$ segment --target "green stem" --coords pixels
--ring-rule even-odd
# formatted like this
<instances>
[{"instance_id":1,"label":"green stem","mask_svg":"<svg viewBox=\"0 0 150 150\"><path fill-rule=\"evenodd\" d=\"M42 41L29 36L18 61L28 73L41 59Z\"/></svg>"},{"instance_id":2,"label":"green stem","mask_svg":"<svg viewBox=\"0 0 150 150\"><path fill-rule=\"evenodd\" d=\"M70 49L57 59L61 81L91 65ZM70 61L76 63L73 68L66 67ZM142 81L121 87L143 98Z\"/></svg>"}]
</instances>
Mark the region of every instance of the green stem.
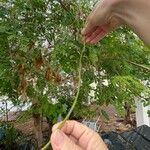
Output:
<instances>
[{"instance_id":1,"label":"green stem","mask_svg":"<svg viewBox=\"0 0 150 150\"><path fill-rule=\"evenodd\" d=\"M85 51L85 42L83 48L84 49L82 49L79 62L78 77L79 75L78 88L77 93L74 101L70 110L65 118L60 124L57 129L61 129L64 125L66 121L70 118L70 116L74 109L77 103L80 91L81 85L81 79L82 65L83 52ZM49 145L50 147L51 142L50 140L41 150L44 150L48 149Z\"/></svg>"},{"instance_id":2,"label":"green stem","mask_svg":"<svg viewBox=\"0 0 150 150\"><path fill-rule=\"evenodd\" d=\"M127 60L126 59L127 62L138 67L139 67L148 71L150 71L150 68L141 64L138 64L134 62Z\"/></svg>"}]
</instances>

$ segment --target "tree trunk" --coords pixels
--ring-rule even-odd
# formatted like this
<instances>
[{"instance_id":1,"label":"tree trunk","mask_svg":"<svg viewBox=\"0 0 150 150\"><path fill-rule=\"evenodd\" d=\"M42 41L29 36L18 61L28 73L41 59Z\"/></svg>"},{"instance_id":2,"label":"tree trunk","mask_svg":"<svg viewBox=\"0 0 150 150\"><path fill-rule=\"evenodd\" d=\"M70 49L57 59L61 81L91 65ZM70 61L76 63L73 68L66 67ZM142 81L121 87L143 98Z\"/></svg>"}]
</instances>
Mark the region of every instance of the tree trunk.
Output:
<instances>
[{"instance_id":1,"label":"tree trunk","mask_svg":"<svg viewBox=\"0 0 150 150\"><path fill-rule=\"evenodd\" d=\"M53 125L51 119L47 117L46 118L47 122L49 129L48 128L48 132L49 133L43 134L48 136L45 138L50 139L50 137L52 133L52 129ZM52 150L51 144L49 149Z\"/></svg>"},{"instance_id":2,"label":"tree trunk","mask_svg":"<svg viewBox=\"0 0 150 150\"><path fill-rule=\"evenodd\" d=\"M7 102L8 101L5 102L6 108L5 112L6 110L6 123L8 123L9 119L8 112L8 108L7 104L8 106Z\"/></svg>"},{"instance_id":3,"label":"tree trunk","mask_svg":"<svg viewBox=\"0 0 150 150\"><path fill-rule=\"evenodd\" d=\"M125 103L124 107L126 111L125 118L125 122L127 123L131 123L131 115L130 117L131 113L131 107L128 102L125 102Z\"/></svg>"},{"instance_id":4,"label":"tree trunk","mask_svg":"<svg viewBox=\"0 0 150 150\"><path fill-rule=\"evenodd\" d=\"M36 141L37 139L37 144L38 148L41 148L43 144L43 140L42 125L42 118L40 114L37 114L33 113L34 126L34 130Z\"/></svg>"},{"instance_id":5,"label":"tree trunk","mask_svg":"<svg viewBox=\"0 0 150 150\"><path fill-rule=\"evenodd\" d=\"M47 116L46 119L48 125L49 129L48 133L49 135L49 137L50 137L52 133L52 129L53 125L51 119L50 120Z\"/></svg>"}]
</instances>

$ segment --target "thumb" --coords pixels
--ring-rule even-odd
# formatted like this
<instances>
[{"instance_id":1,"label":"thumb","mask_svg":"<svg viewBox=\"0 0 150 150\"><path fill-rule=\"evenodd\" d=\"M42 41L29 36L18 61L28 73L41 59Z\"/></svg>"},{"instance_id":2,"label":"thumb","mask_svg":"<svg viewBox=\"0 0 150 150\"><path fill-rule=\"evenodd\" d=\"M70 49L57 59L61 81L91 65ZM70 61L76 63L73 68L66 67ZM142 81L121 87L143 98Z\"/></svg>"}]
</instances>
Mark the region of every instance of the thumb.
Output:
<instances>
[{"instance_id":1,"label":"thumb","mask_svg":"<svg viewBox=\"0 0 150 150\"><path fill-rule=\"evenodd\" d=\"M69 137L64 134L61 130L56 130L56 131L52 133L51 140L53 150L81 150L81 148L74 143L70 138L69 140Z\"/></svg>"}]
</instances>

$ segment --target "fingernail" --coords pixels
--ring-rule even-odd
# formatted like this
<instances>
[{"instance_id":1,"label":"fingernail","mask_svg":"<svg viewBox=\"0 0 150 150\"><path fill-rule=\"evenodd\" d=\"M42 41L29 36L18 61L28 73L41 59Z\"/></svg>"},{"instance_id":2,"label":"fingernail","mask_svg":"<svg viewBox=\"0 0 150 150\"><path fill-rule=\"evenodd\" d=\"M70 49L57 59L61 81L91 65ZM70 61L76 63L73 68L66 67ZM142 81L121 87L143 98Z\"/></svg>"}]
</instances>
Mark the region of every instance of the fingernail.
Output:
<instances>
[{"instance_id":1,"label":"fingernail","mask_svg":"<svg viewBox=\"0 0 150 150\"><path fill-rule=\"evenodd\" d=\"M91 40L92 39L88 38L86 39L86 43L90 42Z\"/></svg>"},{"instance_id":2,"label":"fingernail","mask_svg":"<svg viewBox=\"0 0 150 150\"><path fill-rule=\"evenodd\" d=\"M58 130L56 130L53 135L53 142L57 148L62 148L64 141L64 136L62 132Z\"/></svg>"}]
</instances>

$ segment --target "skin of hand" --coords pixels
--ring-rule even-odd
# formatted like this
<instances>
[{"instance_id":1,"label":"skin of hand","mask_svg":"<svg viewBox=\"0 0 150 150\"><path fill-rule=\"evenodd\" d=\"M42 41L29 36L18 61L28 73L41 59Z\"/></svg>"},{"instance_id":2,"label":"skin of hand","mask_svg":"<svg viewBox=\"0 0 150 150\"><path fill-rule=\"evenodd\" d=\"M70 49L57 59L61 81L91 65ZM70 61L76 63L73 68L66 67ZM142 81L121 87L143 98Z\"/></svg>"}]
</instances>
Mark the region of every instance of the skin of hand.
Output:
<instances>
[{"instance_id":1,"label":"skin of hand","mask_svg":"<svg viewBox=\"0 0 150 150\"><path fill-rule=\"evenodd\" d=\"M84 125L78 122L74 121L67 121L61 130L58 130L57 128L59 124L59 123L53 126L51 138L51 141L53 150L108 150L107 147L99 135L95 132Z\"/></svg>"},{"instance_id":2,"label":"skin of hand","mask_svg":"<svg viewBox=\"0 0 150 150\"><path fill-rule=\"evenodd\" d=\"M86 43L93 44L97 43L97 42L103 38L110 32L123 25L126 25L130 27L149 47L150 45L150 18L150 1L148 0L100 0L96 5L95 7L88 17L84 28L82 31L83 39Z\"/></svg>"}]
</instances>

